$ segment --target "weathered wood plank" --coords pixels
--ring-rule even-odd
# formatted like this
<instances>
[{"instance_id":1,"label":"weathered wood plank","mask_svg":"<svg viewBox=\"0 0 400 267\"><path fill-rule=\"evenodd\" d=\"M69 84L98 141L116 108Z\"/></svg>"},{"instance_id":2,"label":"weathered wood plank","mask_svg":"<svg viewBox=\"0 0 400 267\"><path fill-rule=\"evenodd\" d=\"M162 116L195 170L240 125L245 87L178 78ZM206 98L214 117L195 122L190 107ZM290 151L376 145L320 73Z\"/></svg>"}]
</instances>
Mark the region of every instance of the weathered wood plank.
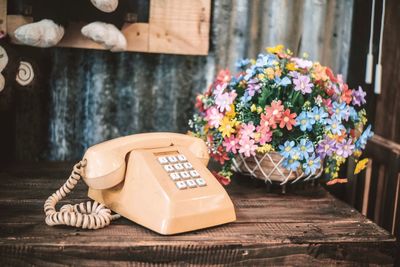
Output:
<instances>
[{"instance_id":1,"label":"weathered wood plank","mask_svg":"<svg viewBox=\"0 0 400 267\"><path fill-rule=\"evenodd\" d=\"M69 170L70 164L39 164L10 166L0 172L4 187L0 188L0 265L18 265L35 264L43 266L73 264L88 266L99 266L117 264L162 264L179 265L188 264L199 265L210 264L251 265L304 265L339 264L343 265L366 264L392 265L396 250L395 239L384 230L341 202L335 199L320 187L313 187L284 195L273 193L266 194L265 188L247 177L235 177L234 181L228 189L237 211L237 222L192 232L169 236L162 236L125 219L116 220L111 226L97 231L83 230L63 226L53 227L45 226L42 207L44 198L56 189L63 181ZM81 201L86 198L86 187L81 183L75 191L63 203Z\"/></svg>"}]
</instances>

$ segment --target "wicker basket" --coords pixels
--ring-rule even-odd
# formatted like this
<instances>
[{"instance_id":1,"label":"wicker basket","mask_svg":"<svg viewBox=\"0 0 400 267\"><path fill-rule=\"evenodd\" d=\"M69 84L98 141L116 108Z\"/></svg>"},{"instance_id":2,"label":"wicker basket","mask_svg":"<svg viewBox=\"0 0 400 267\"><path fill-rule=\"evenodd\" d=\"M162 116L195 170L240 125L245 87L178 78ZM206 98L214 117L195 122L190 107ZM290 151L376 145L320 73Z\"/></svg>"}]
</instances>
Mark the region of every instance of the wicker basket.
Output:
<instances>
[{"instance_id":1,"label":"wicker basket","mask_svg":"<svg viewBox=\"0 0 400 267\"><path fill-rule=\"evenodd\" d=\"M233 170L236 172L240 172L268 182L278 182L283 185L290 181L293 183L302 180L308 180L315 179L321 176L323 169L318 170L316 174L312 175L307 175L299 169L296 171L291 171L286 169L282 167L283 157L277 152L268 152L270 153L261 154L257 153L256 156L245 158L239 154L233 161Z\"/></svg>"}]
</instances>

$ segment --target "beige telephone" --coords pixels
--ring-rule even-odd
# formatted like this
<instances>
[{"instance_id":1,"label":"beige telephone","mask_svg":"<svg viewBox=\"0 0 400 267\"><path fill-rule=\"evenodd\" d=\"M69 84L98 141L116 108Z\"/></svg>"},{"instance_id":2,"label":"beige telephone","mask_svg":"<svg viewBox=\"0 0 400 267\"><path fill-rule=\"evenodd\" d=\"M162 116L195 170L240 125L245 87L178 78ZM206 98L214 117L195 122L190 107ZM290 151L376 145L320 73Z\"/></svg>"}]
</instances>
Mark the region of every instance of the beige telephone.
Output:
<instances>
[{"instance_id":1,"label":"beige telephone","mask_svg":"<svg viewBox=\"0 0 400 267\"><path fill-rule=\"evenodd\" d=\"M76 165L69 179L59 190L47 199L44 207L47 225L67 225L91 229L101 228L109 224L111 220L119 218L119 214L133 221L154 231L165 235L179 233L204 228L235 221L236 217L232 202L224 189L206 167L209 159L206 145L201 139L182 134L168 133L148 133L118 138L96 145L88 149L82 161ZM59 212L55 210L55 205L73 189L81 176L89 187L88 196L96 201L71 205L64 205ZM117 213L113 216L108 208Z\"/></svg>"}]
</instances>

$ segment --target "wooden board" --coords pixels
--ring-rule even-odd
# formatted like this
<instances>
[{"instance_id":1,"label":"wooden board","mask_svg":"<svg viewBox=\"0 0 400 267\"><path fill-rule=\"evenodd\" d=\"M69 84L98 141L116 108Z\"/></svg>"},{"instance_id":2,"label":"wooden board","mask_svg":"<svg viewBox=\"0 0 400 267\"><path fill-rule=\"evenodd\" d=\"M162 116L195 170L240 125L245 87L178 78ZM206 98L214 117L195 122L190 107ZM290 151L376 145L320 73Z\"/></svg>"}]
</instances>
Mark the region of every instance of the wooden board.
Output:
<instances>
[{"instance_id":1,"label":"wooden board","mask_svg":"<svg viewBox=\"0 0 400 267\"><path fill-rule=\"evenodd\" d=\"M210 15L211 11L211 0L194 0L190 1L168 0L151 0L149 23L126 23L123 27L122 31L127 39L128 43L127 51L194 55L207 55L209 48ZM83 36L80 30L86 23L71 23L66 30L65 36L57 46L68 47L94 49L103 49L103 47ZM17 43L13 35L14 29L33 20L30 18L17 15L7 15L7 30L12 38L13 42Z\"/></svg>"},{"instance_id":2,"label":"wooden board","mask_svg":"<svg viewBox=\"0 0 400 267\"><path fill-rule=\"evenodd\" d=\"M232 185L227 188L236 208L237 222L198 231L170 236L162 236L124 219L116 220L111 226L97 231L83 230L65 227L49 227L44 224L43 205L44 200L63 183L73 164L52 163L13 165L0 172L1 185L0 192L0 265L34 265L47 266L62 265L101 266L137 264L202 265L273 265L320 266L324 264L333 265L392 265L396 252L395 239L385 231L342 202L334 198L320 187L311 187L284 195L266 192L264 184L246 177L236 177ZM82 201L86 199L86 186L81 182L78 187L64 203Z\"/></svg>"}]
</instances>

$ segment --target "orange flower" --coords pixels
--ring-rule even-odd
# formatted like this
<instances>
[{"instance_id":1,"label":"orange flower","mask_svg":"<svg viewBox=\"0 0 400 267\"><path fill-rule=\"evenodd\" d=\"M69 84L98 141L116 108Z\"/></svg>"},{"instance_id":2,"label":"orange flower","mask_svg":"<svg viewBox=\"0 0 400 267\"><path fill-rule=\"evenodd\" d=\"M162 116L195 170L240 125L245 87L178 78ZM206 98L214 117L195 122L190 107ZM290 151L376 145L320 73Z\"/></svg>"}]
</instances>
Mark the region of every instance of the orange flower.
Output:
<instances>
[{"instance_id":1,"label":"orange flower","mask_svg":"<svg viewBox=\"0 0 400 267\"><path fill-rule=\"evenodd\" d=\"M352 101L352 90L348 88L348 86L349 85L345 84L344 83L341 97L341 101L342 100L348 104Z\"/></svg>"},{"instance_id":2,"label":"orange flower","mask_svg":"<svg viewBox=\"0 0 400 267\"><path fill-rule=\"evenodd\" d=\"M290 110L288 109L286 109L282 115L282 117L279 126L280 128L284 128L286 126L287 129L290 130L294 127L292 127L296 122L296 120L295 119L297 115L296 113L290 113Z\"/></svg>"}]
</instances>

